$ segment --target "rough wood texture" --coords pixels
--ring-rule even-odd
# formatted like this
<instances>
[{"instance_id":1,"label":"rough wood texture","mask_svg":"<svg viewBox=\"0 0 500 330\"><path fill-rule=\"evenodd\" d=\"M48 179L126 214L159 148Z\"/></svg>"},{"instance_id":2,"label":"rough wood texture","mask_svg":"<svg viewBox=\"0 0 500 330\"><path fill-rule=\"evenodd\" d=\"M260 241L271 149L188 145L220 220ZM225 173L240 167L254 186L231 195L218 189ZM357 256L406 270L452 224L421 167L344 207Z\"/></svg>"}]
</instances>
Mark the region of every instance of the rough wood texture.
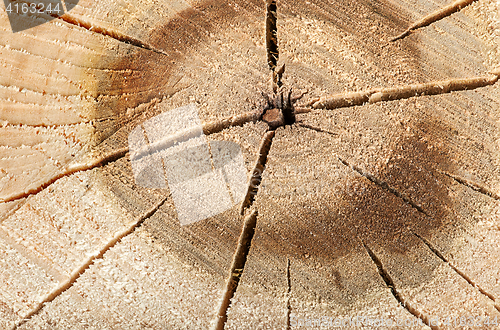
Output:
<instances>
[{"instance_id":1,"label":"rough wood texture","mask_svg":"<svg viewBox=\"0 0 500 330\"><path fill-rule=\"evenodd\" d=\"M452 1L277 1L274 14L274 1L250 0L224 1L80 1L70 12L47 23L15 34L11 33L5 10L0 4L0 288L0 329L290 329L300 321L360 317L412 321L410 328L455 329L455 318L484 317L475 324L500 317L500 151L500 94L497 81L500 74L500 5L496 0L457 1L451 16L433 15ZM181 227L168 189L145 189L136 185L127 151L128 133L140 123L159 114L190 103L196 103L209 140L234 141L241 146L247 170L258 187L256 196L240 211L240 205L204 221ZM258 120L272 92L280 87L306 93L297 103L297 122L269 132L268 124ZM270 72L269 60L280 56ZM450 317L451 324L434 322ZM266 50L276 37L278 44ZM365 321L361 327L374 328Z\"/></svg>"}]
</instances>

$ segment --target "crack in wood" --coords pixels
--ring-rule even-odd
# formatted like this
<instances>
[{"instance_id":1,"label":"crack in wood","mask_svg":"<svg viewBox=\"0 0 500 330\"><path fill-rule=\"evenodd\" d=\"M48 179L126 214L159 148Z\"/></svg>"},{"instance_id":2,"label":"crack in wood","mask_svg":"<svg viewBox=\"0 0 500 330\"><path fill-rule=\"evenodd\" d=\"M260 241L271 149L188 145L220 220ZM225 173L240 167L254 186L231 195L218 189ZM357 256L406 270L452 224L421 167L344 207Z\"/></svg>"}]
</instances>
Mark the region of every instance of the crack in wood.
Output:
<instances>
[{"instance_id":1,"label":"crack in wood","mask_svg":"<svg viewBox=\"0 0 500 330\"><path fill-rule=\"evenodd\" d=\"M112 30L101 26L97 26L80 18L78 18L67 13L63 14L65 15L55 17L60 19L69 24L76 26L81 27L87 30L116 40L133 46L154 52L161 55L169 56L168 53L149 44L145 43L140 40L117 31Z\"/></svg>"},{"instance_id":2,"label":"crack in wood","mask_svg":"<svg viewBox=\"0 0 500 330\"><path fill-rule=\"evenodd\" d=\"M110 152L105 155L92 160L86 163L81 163L68 166L63 172L49 179L45 182L27 192L23 192L11 195L0 199L0 202L9 202L35 195L50 185L62 178L78 172L90 170L99 167L105 166L126 156L129 151L129 147L124 147ZM262 111L254 111L242 114L242 115L230 117L226 119L207 123L203 125L203 132L207 135L215 134L227 128L237 126L241 126L249 122L256 122L262 119ZM172 139L167 140L160 140L151 147L147 149L141 150L139 154L135 153L134 158L139 157L145 153L151 153L161 149L168 142Z\"/></svg>"},{"instance_id":3,"label":"crack in wood","mask_svg":"<svg viewBox=\"0 0 500 330\"><path fill-rule=\"evenodd\" d=\"M429 249L434 254L451 268L461 277L469 284L476 289L482 294L494 302L496 301L495 297L482 288L472 280L470 276L468 276L457 268L436 248L426 239L418 234L413 232L410 232L425 244ZM495 307L498 311L499 307L495 305Z\"/></svg>"},{"instance_id":4,"label":"crack in wood","mask_svg":"<svg viewBox=\"0 0 500 330\"><path fill-rule=\"evenodd\" d=\"M26 192L22 192L9 196L2 198L0 198L0 202L9 202L17 200L38 194L40 192L50 185L62 178L78 172L90 170L97 167L101 167L118 160L119 159L124 157L128 153L128 149L129 148L125 147L120 149L115 150L101 157L92 160L86 163L73 164L69 166L61 173L49 179L45 182L34 188Z\"/></svg>"},{"instance_id":5,"label":"crack in wood","mask_svg":"<svg viewBox=\"0 0 500 330\"><path fill-rule=\"evenodd\" d=\"M239 238L238 244L235 252L230 270L229 276L226 282L226 286L214 326L214 330L223 330L227 320L227 313L229 309L231 301L238 287L238 285L246 263L257 223L258 212L255 208L245 219L243 228Z\"/></svg>"},{"instance_id":6,"label":"crack in wood","mask_svg":"<svg viewBox=\"0 0 500 330\"><path fill-rule=\"evenodd\" d=\"M370 173L364 171L356 165L352 165L343 159L337 156L342 163L346 166L349 167L367 179L374 184L380 187L394 195L399 198L422 214L429 216L422 207L417 204L392 187L390 187L388 183L379 179Z\"/></svg>"},{"instance_id":7,"label":"crack in wood","mask_svg":"<svg viewBox=\"0 0 500 330\"><path fill-rule=\"evenodd\" d=\"M143 147L133 152L130 156L131 160L139 159L166 149L171 147L180 141L191 139L197 137L200 133L198 127L194 127L181 131L174 133L176 134L169 135L152 143L149 143ZM230 127L242 126L246 123L259 121L262 117L262 111L254 111L252 112L248 112L238 116L231 117L221 120L207 123L202 125L202 130L205 135L209 135L217 133Z\"/></svg>"},{"instance_id":8,"label":"crack in wood","mask_svg":"<svg viewBox=\"0 0 500 330\"><path fill-rule=\"evenodd\" d=\"M391 88L380 88L357 92L342 93L320 98L319 100L314 100L306 105L316 109L333 109L345 107L359 106L364 104L405 99L413 97L428 95L437 95L450 93L456 91L472 90L478 88L493 85L498 81L500 75L493 71L490 76L450 79L448 80L402 86Z\"/></svg>"},{"instance_id":9,"label":"crack in wood","mask_svg":"<svg viewBox=\"0 0 500 330\"><path fill-rule=\"evenodd\" d=\"M322 129L318 127L313 126L308 124L298 123L299 126L304 128L312 130L317 132L324 133L335 136L338 136L339 134L325 130Z\"/></svg>"},{"instance_id":10,"label":"crack in wood","mask_svg":"<svg viewBox=\"0 0 500 330\"><path fill-rule=\"evenodd\" d=\"M68 279L63 282L51 292L41 301L26 315L12 327L12 330L16 330L21 326L29 321L43 310L44 306L52 301L72 287L75 282L79 279L81 275L95 263L95 261L103 258L105 253L115 246L124 238L132 233L148 219L156 213L168 199L168 196L164 198L151 209L145 212L137 218L137 220L128 227L114 236L98 253L91 256L78 268L72 272Z\"/></svg>"},{"instance_id":11,"label":"crack in wood","mask_svg":"<svg viewBox=\"0 0 500 330\"><path fill-rule=\"evenodd\" d=\"M266 43L267 59L268 65L271 71L271 88L275 94L279 88L283 86L282 79L283 74L285 70L285 66L284 62L279 68L277 66L279 58L279 51L277 33L277 0L267 0L266 15Z\"/></svg>"},{"instance_id":12,"label":"crack in wood","mask_svg":"<svg viewBox=\"0 0 500 330\"><path fill-rule=\"evenodd\" d=\"M408 303L397 289L392 278L385 268L380 260L377 256L368 246L364 241L361 241L362 244L375 265L376 265L379 274L387 286L390 290L392 294L399 304L415 317L421 320L425 324L434 330L438 329L437 327L432 325L429 321L429 317L418 311L414 308L408 304Z\"/></svg>"},{"instance_id":13,"label":"crack in wood","mask_svg":"<svg viewBox=\"0 0 500 330\"><path fill-rule=\"evenodd\" d=\"M254 123L260 121L262 118L263 111L250 111L240 115L234 116L221 120L210 122L203 125L203 132L205 135L209 135L217 133L223 130L231 127L242 126L246 123L252 122Z\"/></svg>"},{"instance_id":14,"label":"crack in wood","mask_svg":"<svg viewBox=\"0 0 500 330\"><path fill-rule=\"evenodd\" d=\"M266 38L267 60L270 69L274 72L276 68L279 57L279 53L277 39L277 4L276 0L267 0L266 15Z\"/></svg>"},{"instance_id":15,"label":"crack in wood","mask_svg":"<svg viewBox=\"0 0 500 330\"><path fill-rule=\"evenodd\" d=\"M412 24L409 28L399 35L390 40L392 42L402 39L409 35L413 31L420 28L427 26L459 11L463 8L478 0L457 0L451 4L441 8Z\"/></svg>"},{"instance_id":16,"label":"crack in wood","mask_svg":"<svg viewBox=\"0 0 500 330\"><path fill-rule=\"evenodd\" d=\"M316 109L332 109L407 98L424 95L435 95L482 87L495 84L500 73L495 73L495 78L483 77L451 80L412 85L394 88L374 89L367 91L339 94L319 99L307 105ZM226 323L230 302L236 291L247 259L257 222L257 210L254 209L246 218L233 259L229 277L219 310L215 329L223 329ZM277 7L276 0L267 0L266 31L267 61L272 72L273 92L280 87L284 66L276 70L279 57L277 37ZM105 253L124 237L131 233L158 210L166 200L165 198L161 203L130 228L121 234L104 248L99 255L91 259L76 271L75 276L52 293L32 312L13 329L18 327L40 312L44 304L51 301L71 287L81 274L98 258L102 258ZM252 204L260 183L275 132L271 130L264 135L260 148L254 171L250 180L246 197L241 208L242 214ZM97 33L134 46L168 56L167 53L130 36L102 27L97 27L79 18L66 14L59 18L69 24L82 27L89 31ZM262 120L263 111L255 111L202 125L203 133L207 135L213 134L234 126L241 126L248 122L256 122ZM367 252L376 266L380 275L398 302L413 315L428 325L427 318L407 305L400 293L396 289L393 281L378 258L363 241L362 243ZM37 193L52 183L67 175L105 165L126 156L128 148L124 147L90 163L72 166L71 170L45 184L37 191L13 200ZM432 23L457 11L476 0L460 0L426 17L411 26L401 35L391 41L402 39L414 30ZM422 208L391 187L385 182L340 159L343 164L350 167L376 185L388 191L422 213L427 215ZM290 329L290 296L291 290L290 261L287 257L286 273L287 281L287 328ZM461 181L447 174L457 181L481 192L488 191L466 181ZM300 126L320 132L337 135L312 126L300 124ZM299 108L296 113L311 112L309 108ZM446 262L443 258L436 249L436 255Z\"/></svg>"},{"instance_id":17,"label":"crack in wood","mask_svg":"<svg viewBox=\"0 0 500 330\"><path fill-rule=\"evenodd\" d=\"M499 195L489 188L485 186L456 175L450 173L445 171L438 170L438 172L444 175L445 175L459 183L471 189L480 193L496 200L500 200L500 195Z\"/></svg>"},{"instance_id":18,"label":"crack in wood","mask_svg":"<svg viewBox=\"0 0 500 330\"><path fill-rule=\"evenodd\" d=\"M275 134L274 129L265 133L263 137L259 148L259 152L254 169L248 183L247 192L241 206L241 214L243 215L246 209L250 207L253 203L262 179L262 175L266 164L268 155L271 147L273 138Z\"/></svg>"},{"instance_id":19,"label":"crack in wood","mask_svg":"<svg viewBox=\"0 0 500 330\"><path fill-rule=\"evenodd\" d=\"M129 147L123 147L98 158L92 160L87 163L83 163L71 165L58 175L51 178L45 182L27 192L18 193L4 198L0 198L0 202L10 202L34 195L38 193L50 185L62 178L78 172L85 171L104 166L126 156L129 151ZM207 135L215 134L227 128L237 126L242 126L246 123L251 122L256 122L262 119L262 111L254 111L242 114L242 115L230 117L226 119L207 123L203 125L203 132ZM153 147L153 153L156 149L161 150L162 145L164 147L165 141L159 140ZM147 153L152 151L150 147L146 150L142 150L143 153ZM142 153L134 155L137 159Z\"/></svg>"}]
</instances>

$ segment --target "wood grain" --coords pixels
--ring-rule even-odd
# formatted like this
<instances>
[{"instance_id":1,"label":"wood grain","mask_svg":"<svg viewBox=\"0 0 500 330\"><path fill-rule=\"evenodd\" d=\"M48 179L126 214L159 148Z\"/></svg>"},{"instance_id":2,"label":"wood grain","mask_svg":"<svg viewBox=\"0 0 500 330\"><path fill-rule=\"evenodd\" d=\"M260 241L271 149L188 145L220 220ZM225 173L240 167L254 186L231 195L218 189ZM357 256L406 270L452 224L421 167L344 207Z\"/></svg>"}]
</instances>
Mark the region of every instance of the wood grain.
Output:
<instances>
[{"instance_id":1,"label":"wood grain","mask_svg":"<svg viewBox=\"0 0 500 330\"><path fill-rule=\"evenodd\" d=\"M10 33L5 11L1 11L0 74L0 232L1 256L0 329L90 328L214 329L290 329L300 319L365 317L412 320L415 328L451 329L457 327L432 324L434 318L470 316L500 316L498 277L500 204L498 80L500 49L498 3L492 0L480 0L395 42L389 42L414 22L449 4L449 1L384 1L310 2L277 1L277 29L279 68L284 62L283 87L306 92L296 105L303 108L295 124L276 128L257 194L246 213L257 211L256 225L234 289L228 296L238 244L245 218L238 206L209 219L181 228L169 190L137 187L127 153L127 134L138 124L161 113L191 103L197 104L202 122L210 124L247 113L260 113L266 101L261 93L272 93L265 29L266 3L258 0L161 2L81 0L68 14L37 27L16 34ZM485 76L491 83L472 90L388 100L326 110L306 107L329 95L376 90ZM234 141L241 146L249 176L254 168L262 138L269 126L255 118L221 130L206 130L209 140Z\"/></svg>"}]
</instances>

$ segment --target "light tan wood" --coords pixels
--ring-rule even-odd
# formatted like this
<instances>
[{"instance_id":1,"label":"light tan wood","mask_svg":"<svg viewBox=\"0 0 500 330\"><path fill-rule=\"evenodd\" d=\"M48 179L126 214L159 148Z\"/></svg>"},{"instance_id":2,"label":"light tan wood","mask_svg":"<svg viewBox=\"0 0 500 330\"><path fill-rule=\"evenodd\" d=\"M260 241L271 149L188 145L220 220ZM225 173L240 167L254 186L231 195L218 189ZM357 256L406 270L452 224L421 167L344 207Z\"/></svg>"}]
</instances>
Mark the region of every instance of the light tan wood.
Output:
<instances>
[{"instance_id":1,"label":"light tan wood","mask_svg":"<svg viewBox=\"0 0 500 330\"><path fill-rule=\"evenodd\" d=\"M255 201L241 214L239 205L209 219L181 228L169 189L145 189L136 185L128 154L128 133L145 120L183 105L196 103L210 141L234 141L241 146L246 168L251 176L268 125L255 119L272 90L266 50L266 1L87 1L81 0L67 15L28 30L12 34L5 11L0 9L0 255L0 329L146 329L290 329L300 320L343 319L359 316L379 320L411 320L415 329L454 329L454 325L432 323L437 319L468 317L500 317L499 254L500 199L499 129L500 7L495 0L478 0L450 16L414 30L410 25L452 3L448 1L297 2L277 1L278 68L286 64L281 83L295 93L304 92L296 124L276 129ZM439 93L434 82L449 81L449 86L474 86L476 77L485 77L477 89L408 98L403 86L414 85L413 91ZM246 218L253 211L258 216L248 255L234 257ZM326 110L319 100L334 94L347 106ZM412 33L396 42L389 41L410 27ZM345 101L353 92L361 101L358 106ZM238 258L245 260L243 270L234 269Z\"/></svg>"}]
</instances>

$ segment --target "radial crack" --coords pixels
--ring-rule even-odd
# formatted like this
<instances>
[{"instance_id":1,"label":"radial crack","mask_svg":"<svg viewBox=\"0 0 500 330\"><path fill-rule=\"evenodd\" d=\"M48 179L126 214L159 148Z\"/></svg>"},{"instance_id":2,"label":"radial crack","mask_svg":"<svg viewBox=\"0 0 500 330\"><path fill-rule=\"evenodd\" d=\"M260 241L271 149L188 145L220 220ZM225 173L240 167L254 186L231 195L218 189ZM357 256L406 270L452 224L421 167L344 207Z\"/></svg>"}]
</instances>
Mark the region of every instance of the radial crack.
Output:
<instances>
[{"instance_id":1,"label":"radial crack","mask_svg":"<svg viewBox=\"0 0 500 330\"><path fill-rule=\"evenodd\" d=\"M56 17L69 24L77 26L84 28L89 31L93 32L112 38L116 40L133 46L151 51L163 55L170 55L162 50L156 48L137 39L130 36L125 35L120 32L105 28L101 26L97 26L80 18L78 18L67 13L64 14L64 15Z\"/></svg>"},{"instance_id":2,"label":"radial crack","mask_svg":"<svg viewBox=\"0 0 500 330\"><path fill-rule=\"evenodd\" d=\"M278 68L277 66L279 58L279 51L277 33L277 0L267 0L266 15L266 41L267 59L268 65L271 71L271 86L272 90L276 93L279 88L282 87L282 77L285 70L285 64L283 64Z\"/></svg>"},{"instance_id":3,"label":"radial crack","mask_svg":"<svg viewBox=\"0 0 500 330\"><path fill-rule=\"evenodd\" d=\"M23 319L16 323L12 329L15 330L22 325L28 322L42 310L45 305L51 302L63 293L73 286L73 285L87 269L99 259L102 259L105 253L112 248L125 237L132 233L145 221L157 212L169 197L166 197L151 209L139 216L137 220L127 228L117 234L100 250L98 254L90 256L84 264L72 272L69 278L63 282L40 302L36 305L32 311L25 315Z\"/></svg>"},{"instance_id":4,"label":"radial crack","mask_svg":"<svg viewBox=\"0 0 500 330\"><path fill-rule=\"evenodd\" d=\"M240 115L227 118L222 120L210 122L203 125L203 132L205 135L209 135L217 133L229 127L242 126L246 123L251 122L256 122L262 119L262 111L250 111L252 112L247 112Z\"/></svg>"},{"instance_id":5,"label":"radial crack","mask_svg":"<svg viewBox=\"0 0 500 330\"><path fill-rule=\"evenodd\" d=\"M258 190L260 184L262 179L262 175L266 164L269 151L271 147L273 138L275 134L275 131L269 131L264 134L259 150L259 154L251 177L249 181L246 195L242 203L241 208L241 214L244 214L245 210L252 205Z\"/></svg>"},{"instance_id":6,"label":"radial crack","mask_svg":"<svg viewBox=\"0 0 500 330\"><path fill-rule=\"evenodd\" d=\"M453 174L443 171L439 170L437 171L449 177L457 182L474 190L480 193L490 197L496 200L500 200L500 195L497 194L487 187L471 181Z\"/></svg>"},{"instance_id":7,"label":"radial crack","mask_svg":"<svg viewBox=\"0 0 500 330\"><path fill-rule=\"evenodd\" d=\"M101 167L113 162L119 159L124 157L128 152L128 148L125 147L120 149L115 150L101 157L92 160L86 163L73 164L69 166L61 173L49 179L40 185L25 192L16 193L6 197L0 198L0 202L9 202L25 198L38 193L44 189L48 186L62 178L78 172L90 170L97 167Z\"/></svg>"},{"instance_id":8,"label":"radial crack","mask_svg":"<svg viewBox=\"0 0 500 330\"><path fill-rule=\"evenodd\" d=\"M346 161L339 157L339 159L344 165L349 167L373 183L401 199L407 204L414 208L419 212L427 216L429 216L423 209L423 208L405 196L395 189L389 186L386 182L381 180L369 173L364 172L363 170L355 165L351 165Z\"/></svg>"},{"instance_id":9,"label":"radial crack","mask_svg":"<svg viewBox=\"0 0 500 330\"><path fill-rule=\"evenodd\" d=\"M255 232L257 221L258 212L254 209L246 218L239 239L238 245L234 254L229 276L226 282L226 286L218 313L214 328L216 330L223 330L227 319L227 312L229 308L231 300L237 289L248 255L251 246L251 242Z\"/></svg>"},{"instance_id":10,"label":"radial crack","mask_svg":"<svg viewBox=\"0 0 500 330\"><path fill-rule=\"evenodd\" d=\"M495 84L499 78L498 72L493 72L491 76L452 79L427 83L416 84L391 88L381 88L364 91L336 94L315 100L307 105L317 109L333 109L346 107L363 105L367 103L375 103L379 102L405 99L417 96L446 94L455 91L459 91L470 90Z\"/></svg>"},{"instance_id":11,"label":"radial crack","mask_svg":"<svg viewBox=\"0 0 500 330\"><path fill-rule=\"evenodd\" d=\"M195 126L175 133L170 135L165 136L161 139L159 139L153 143L148 144L132 152L130 156L131 160L139 159L169 148L178 143L179 140L185 140L194 138L200 136L199 127ZM248 122L256 122L262 119L262 111L255 111L253 112L248 112L241 115L227 118L222 120L206 123L202 125L202 130L205 135L209 135L217 133L227 128L237 126L241 126Z\"/></svg>"},{"instance_id":12,"label":"radial crack","mask_svg":"<svg viewBox=\"0 0 500 330\"><path fill-rule=\"evenodd\" d=\"M305 106L311 106L316 109L333 109L345 107L358 106L363 104L368 103L370 96L376 92L376 90L367 90L369 91L353 92L336 94L320 98L319 100L314 100Z\"/></svg>"},{"instance_id":13,"label":"radial crack","mask_svg":"<svg viewBox=\"0 0 500 330\"><path fill-rule=\"evenodd\" d=\"M409 35L413 31L419 28L427 26L448 16L449 16L467 6L478 0L457 0L449 5L441 8L434 12L424 17L418 21L414 23L406 30L401 34L397 36L390 40L392 42L402 39Z\"/></svg>"},{"instance_id":14,"label":"radial crack","mask_svg":"<svg viewBox=\"0 0 500 330\"><path fill-rule=\"evenodd\" d=\"M277 39L277 5L276 0L267 0L266 19L266 39L267 59L269 67L273 72L276 68L279 57L279 53Z\"/></svg>"},{"instance_id":15,"label":"radial crack","mask_svg":"<svg viewBox=\"0 0 500 330\"><path fill-rule=\"evenodd\" d=\"M6 197L0 198L0 202L10 202L34 195L38 193L50 185L62 178L78 172L90 170L97 167L102 167L119 159L125 157L129 150L128 146L123 148L117 149L105 155L89 161L85 163L79 163L68 166L63 172L49 179L38 186L28 191L10 195ZM230 127L241 126L248 122L256 122L262 119L262 111L255 111L253 112L248 112L238 116L231 117L218 121L210 122L203 125L203 132L207 135L214 134ZM138 150L132 157L136 158L162 149L169 145L173 140L169 138L158 141L147 148Z\"/></svg>"},{"instance_id":16,"label":"radial crack","mask_svg":"<svg viewBox=\"0 0 500 330\"><path fill-rule=\"evenodd\" d=\"M339 134L325 130L321 129L321 128L306 124L299 123L298 125L301 127L312 130L318 132L325 133L331 135L338 136Z\"/></svg>"},{"instance_id":17,"label":"radial crack","mask_svg":"<svg viewBox=\"0 0 500 330\"><path fill-rule=\"evenodd\" d=\"M394 282L387 271L383 266L380 260L375 254L365 243L366 242L361 241L365 249L376 266L380 275L388 288L390 289L392 294L401 306L414 316L420 319L421 321L432 329L438 329L437 327L432 325L429 321L429 317L418 311L409 305L402 295L398 292L395 286Z\"/></svg>"},{"instance_id":18,"label":"radial crack","mask_svg":"<svg viewBox=\"0 0 500 330\"><path fill-rule=\"evenodd\" d=\"M491 294L486 291L477 284L468 276L464 273L458 269L446 259L442 253L436 248L427 240L421 236L413 232L411 233L424 243L435 255L444 262L450 267L461 277L468 283L473 287L477 289L480 293L484 295L494 302L495 302L495 297ZM494 306L498 309L496 305Z\"/></svg>"}]
</instances>

